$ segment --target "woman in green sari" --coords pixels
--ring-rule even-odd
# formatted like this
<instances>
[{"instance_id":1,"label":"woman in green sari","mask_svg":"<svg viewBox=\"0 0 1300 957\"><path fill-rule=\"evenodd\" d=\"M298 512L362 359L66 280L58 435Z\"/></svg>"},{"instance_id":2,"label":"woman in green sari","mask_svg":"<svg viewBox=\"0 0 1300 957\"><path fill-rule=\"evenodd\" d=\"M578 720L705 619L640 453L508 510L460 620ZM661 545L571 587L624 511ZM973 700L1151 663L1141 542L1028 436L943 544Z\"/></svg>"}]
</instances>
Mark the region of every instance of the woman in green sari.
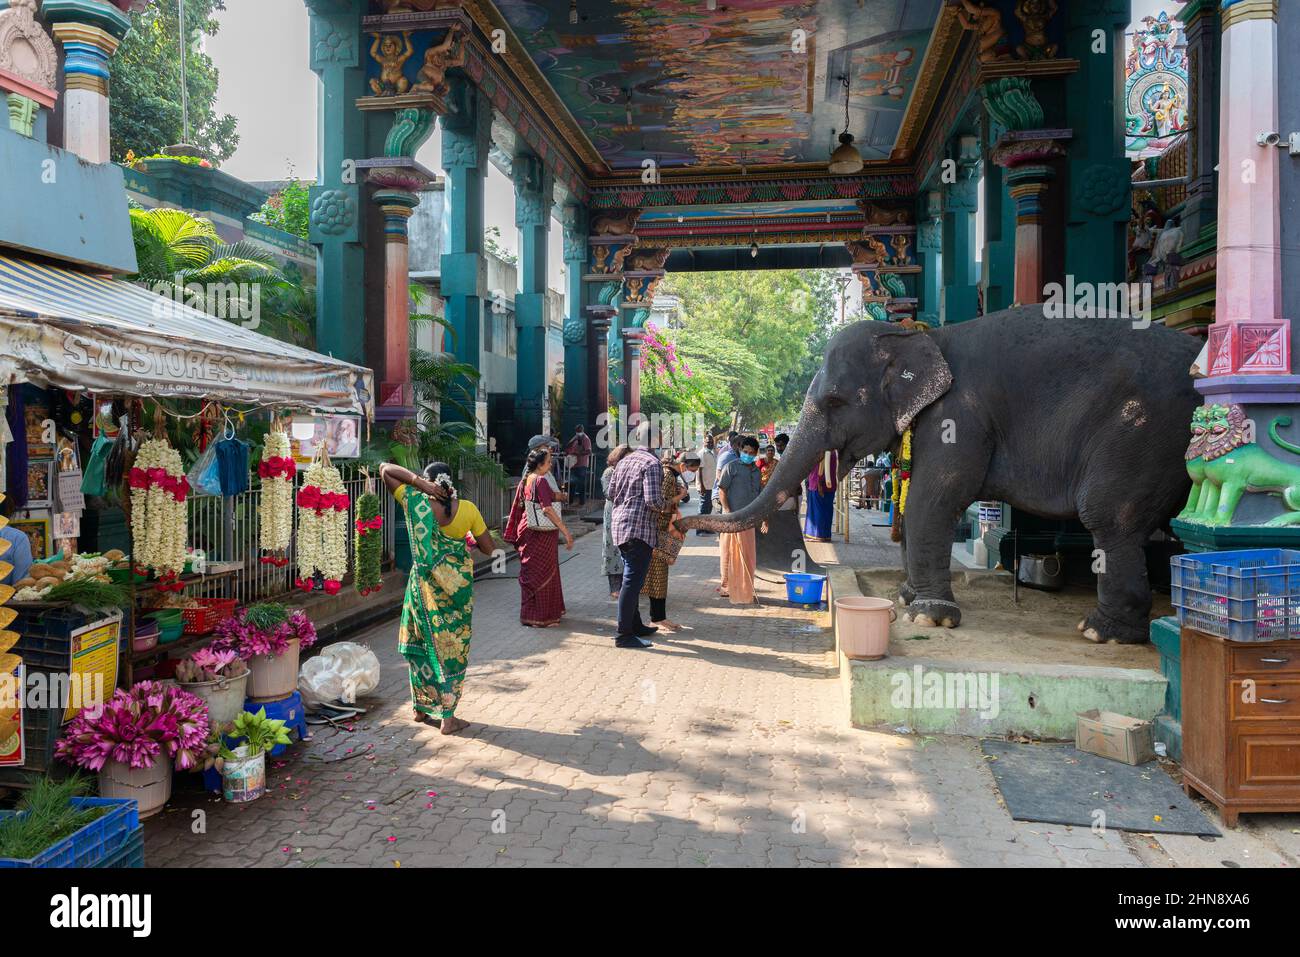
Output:
<instances>
[{"instance_id":1,"label":"woman in green sari","mask_svg":"<svg viewBox=\"0 0 1300 957\"><path fill-rule=\"evenodd\" d=\"M430 721L447 736L468 727L468 723L455 716L468 663L473 607L473 562L466 542L471 537L482 554L492 556L495 545L482 517L473 503L459 499L446 463L432 463L422 477L398 465L385 464L379 473L405 511L413 562L404 601L399 634L399 651L408 662L415 721Z\"/></svg>"}]
</instances>

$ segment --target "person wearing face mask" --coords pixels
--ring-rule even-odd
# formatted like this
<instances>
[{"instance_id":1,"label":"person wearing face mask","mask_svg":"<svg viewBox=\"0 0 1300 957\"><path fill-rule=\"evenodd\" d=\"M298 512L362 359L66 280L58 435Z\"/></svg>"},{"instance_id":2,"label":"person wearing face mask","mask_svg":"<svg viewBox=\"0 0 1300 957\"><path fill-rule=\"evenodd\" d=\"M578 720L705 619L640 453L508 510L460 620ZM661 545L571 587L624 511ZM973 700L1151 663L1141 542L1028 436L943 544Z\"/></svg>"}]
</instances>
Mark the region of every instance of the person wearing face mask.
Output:
<instances>
[{"instance_id":1,"label":"person wearing face mask","mask_svg":"<svg viewBox=\"0 0 1300 957\"><path fill-rule=\"evenodd\" d=\"M681 630L681 625L668 618L666 606L670 565L662 550L657 547L652 553L649 569L642 591L649 598L651 624L664 632L675 633ZM665 502L678 505L690 494L679 478L683 467L671 450L665 450L661 456L662 473L661 496ZM682 515L675 506L671 512L667 511L656 513L656 519L660 544L664 542L671 536L680 540L684 535L675 528L675 521Z\"/></svg>"},{"instance_id":2,"label":"person wearing face mask","mask_svg":"<svg viewBox=\"0 0 1300 957\"><path fill-rule=\"evenodd\" d=\"M751 604L755 601L754 590L754 576L756 565L756 531L751 528L744 531L720 534L721 584L719 595L730 598L731 604ZM742 439L739 456L728 463L719 476L718 483L721 511L725 514L743 509L758 497L762 488L762 478L757 463L759 443L752 435Z\"/></svg>"}]
</instances>

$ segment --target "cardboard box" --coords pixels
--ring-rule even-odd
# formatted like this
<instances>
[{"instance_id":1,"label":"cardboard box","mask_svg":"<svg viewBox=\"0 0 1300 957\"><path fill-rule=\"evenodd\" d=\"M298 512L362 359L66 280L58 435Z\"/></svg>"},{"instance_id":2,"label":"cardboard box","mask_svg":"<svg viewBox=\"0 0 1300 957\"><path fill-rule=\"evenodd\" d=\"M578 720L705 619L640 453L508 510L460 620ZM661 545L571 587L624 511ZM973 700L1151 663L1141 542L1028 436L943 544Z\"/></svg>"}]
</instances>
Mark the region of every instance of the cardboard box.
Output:
<instances>
[{"instance_id":1,"label":"cardboard box","mask_svg":"<svg viewBox=\"0 0 1300 957\"><path fill-rule=\"evenodd\" d=\"M1155 759L1153 722L1113 713L1094 709L1076 714L1076 749L1131 765L1140 765Z\"/></svg>"}]
</instances>

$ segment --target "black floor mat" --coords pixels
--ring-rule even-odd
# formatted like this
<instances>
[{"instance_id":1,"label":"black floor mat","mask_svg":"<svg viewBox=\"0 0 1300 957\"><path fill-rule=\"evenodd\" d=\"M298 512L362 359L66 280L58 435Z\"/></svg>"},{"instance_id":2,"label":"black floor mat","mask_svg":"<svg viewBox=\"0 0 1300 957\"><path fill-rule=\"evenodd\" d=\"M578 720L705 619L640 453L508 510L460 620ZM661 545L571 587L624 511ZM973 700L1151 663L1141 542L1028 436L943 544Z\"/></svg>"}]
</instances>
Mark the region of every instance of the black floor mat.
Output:
<instances>
[{"instance_id":1,"label":"black floor mat","mask_svg":"<svg viewBox=\"0 0 1300 957\"><path fill-rule=\"evenodd\" d=\"M1104 812L1104 826L1111 829L1156 833L1221 836L1219 832L1156 762L1134 767L1077 750L1072 744L1022 744L990 739L980 743L1012 819L1092 828L1099 810Z\"/></svg>"}]
</instances>

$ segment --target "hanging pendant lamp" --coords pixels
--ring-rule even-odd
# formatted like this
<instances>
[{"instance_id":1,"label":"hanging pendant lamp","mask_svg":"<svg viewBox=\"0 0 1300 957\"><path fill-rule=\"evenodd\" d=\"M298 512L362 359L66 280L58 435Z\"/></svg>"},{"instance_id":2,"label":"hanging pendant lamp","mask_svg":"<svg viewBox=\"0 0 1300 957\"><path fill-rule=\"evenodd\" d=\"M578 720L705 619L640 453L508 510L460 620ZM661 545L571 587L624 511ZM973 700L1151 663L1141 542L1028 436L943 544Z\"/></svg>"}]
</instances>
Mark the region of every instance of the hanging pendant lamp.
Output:
<instances>
[{"instance_id":1,"label":"hanging pendant lamp","mask_svg":"<svg viewBox=\"0 0 1300 957\"><path fill-rule=\"evenodd\" d=\"M848 132L849 120L850 81L848 75L842 75L840 79L845 89L845 114L844 131L839 134L838 138L840 145L832 152L828 168L831 173L842 175L858 173L864 168L864 162L860 153L854 145L854 137Z\"/></svg>"}]
</instances>

